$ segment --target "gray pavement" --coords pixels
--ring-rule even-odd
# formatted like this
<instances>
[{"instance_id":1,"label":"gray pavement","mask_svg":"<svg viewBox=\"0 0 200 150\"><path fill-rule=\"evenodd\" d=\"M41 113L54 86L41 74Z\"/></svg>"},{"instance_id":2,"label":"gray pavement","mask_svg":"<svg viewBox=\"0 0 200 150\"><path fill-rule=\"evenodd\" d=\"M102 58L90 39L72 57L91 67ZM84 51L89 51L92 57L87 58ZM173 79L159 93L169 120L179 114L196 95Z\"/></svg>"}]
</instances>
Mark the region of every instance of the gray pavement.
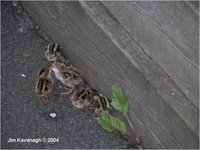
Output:
<instances>
[{"instance_id":1,"label":"gray pavement","mask_svg":"<svg viewBox=\"0 0 200 150\"><path fill-rule=\"evenodd\" d=\"M5 149L21 149L40 148L38 149L47 148L55 149L62 148L74 148L78 149L83 148L87 149L94 148L113 148L125 142L118 133L108 133L102 129L92 117L93 111L84 110L79 112L75 111L71 103L67 97L59 94L61 90L59 87L61 85L59 81L56 81L55 86L55 90L51 97L50 103L46 104L40 98L36 96L34 91L36 75L39 69L47 65L48 63L44 57L45 46L48 44L36 30L30 21L18 12L16 7L10 2L1 2L1 70L1 128L1 147ZM32 138L34 139L39 138L59 138L59 142L50 143L46 142L35 143L7 142L9 138L15 139L18 138L25 138L23 139ZM55 113L56 117L52 118L49 113Z\"/></svg>"}]
</instances>

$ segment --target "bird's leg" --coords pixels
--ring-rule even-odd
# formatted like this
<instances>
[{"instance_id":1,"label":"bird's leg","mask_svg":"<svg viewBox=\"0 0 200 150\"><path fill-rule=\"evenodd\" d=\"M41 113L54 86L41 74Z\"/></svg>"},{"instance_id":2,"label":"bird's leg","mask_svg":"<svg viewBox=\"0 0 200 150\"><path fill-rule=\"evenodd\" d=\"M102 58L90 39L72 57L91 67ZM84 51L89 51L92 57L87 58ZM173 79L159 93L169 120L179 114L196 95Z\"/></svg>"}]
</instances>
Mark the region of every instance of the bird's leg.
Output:
<instances>
[{"instance_id":1,"label":"bird's leg","mask_svg":"<svg viewBox=\"0 0 200 150\"><path fill-rule=\"evenodd\" d=\"M76 87L72 88L69 88L71 87L67 88L65 87L64 89L67 91L60 94L69 95L75 88Z\"/></svg>"},{"instance_id":2,"label":"bird's leg","mask_svg":"<svg viewBox=\"0 0 200 150\"><path fill-rule=\"evenodd\" d=\"M78 112L82 110L84 108L74 108L75 111Z\"/></svg>"},{"instance_id":3,"label":"bird's leg","mask_svg":"<svg viewBox=\"0 0 200 150\"><path fill-rule=\"evenodd\" d=\"M100 112L100 110L96 108L95 111L94 115L93 113L93 118L95 119L99 119L100 115L101 110Z\"/></svg>"},{"instance_id":4,"label":"bird's leg","mask_svg":"<svg viewBox=\"0 0 200 150\"><path fill-rule=\"evenodd\" d=\"M47 95L46 95L42 97L44 99L45 103L47 103L49 99Z\"/></svg>"},{"instance_id":5,"label":"bird's leg","mask_svg":"<svg viewBox=\"0 0 200 150\"><path fill-rule=\"evenodd\" d=\"M94 113L93 116L94 119L99 119L100 115L101 114Z\"/></svg>"},{"instance_id":6,"label":"bird's leg","mask_svg":"<svg viewBox=\"0 0 200 150\"><path fill-rule=\"evenodd\" d=\"M84 108L89 109L95 109L95 106L90 104L90 105L84 107Z\"/></svg>"}]
</instances>

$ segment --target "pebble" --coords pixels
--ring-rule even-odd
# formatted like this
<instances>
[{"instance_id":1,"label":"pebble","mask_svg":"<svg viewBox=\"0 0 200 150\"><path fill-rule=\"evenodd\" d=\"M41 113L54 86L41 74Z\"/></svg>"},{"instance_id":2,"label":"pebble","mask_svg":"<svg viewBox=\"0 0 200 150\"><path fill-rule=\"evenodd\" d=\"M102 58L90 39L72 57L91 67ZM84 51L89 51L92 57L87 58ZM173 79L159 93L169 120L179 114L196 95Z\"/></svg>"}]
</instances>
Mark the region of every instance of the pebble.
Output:
<instances>
[{"instance_id":1,"label":"pebble","mask_svg":"<svg viewBox=\"0 0 200 150\"><path fill-rule=\"evenodd\" d=\"M22 77L26 77L26 75L25 74L21 74Z\"/></svg>"},{"instance_id":2,"label":"pebble","mask_svg":"<svg viewBox=\"0 0 200 150\"><path fill-rule=\"evenodd\" d=\"M54 113L50 113L50 116L53 118L57 117L56 116L56 114Z\"/></svg>"}]
</instances>

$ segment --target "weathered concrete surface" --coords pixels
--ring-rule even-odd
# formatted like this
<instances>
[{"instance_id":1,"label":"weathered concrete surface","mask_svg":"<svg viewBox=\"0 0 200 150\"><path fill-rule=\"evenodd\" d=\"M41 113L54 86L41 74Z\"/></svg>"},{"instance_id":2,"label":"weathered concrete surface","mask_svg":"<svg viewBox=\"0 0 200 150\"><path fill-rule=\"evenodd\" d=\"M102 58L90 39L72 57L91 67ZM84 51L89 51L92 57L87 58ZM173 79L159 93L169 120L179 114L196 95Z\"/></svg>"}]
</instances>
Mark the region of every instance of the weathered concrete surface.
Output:
<instances>
[{"instance_id":1,"label":"weathered concrete surface","mask_svg":"<svg viewBox=\"0 0 200 150\"><path fill-rule=\"evenodd\" d=\"M22 10L17 7L13 7L11 2L1 2L1 149L79 149L83 148L88 149L95 149L99 148L104 149L113 148L125 142L118 133L111 134L104 131L92 117L93 111L75 111L69 99L65 96L59 94L62 90L58 88L61 84L55 80L55 93L53 93L49 103L45 104L40 98L36 96L34 91L36 75L39 69L47 65L47 61L44 57L45 46L49 43L45 42L37 32L30 21L26 16ZM40 138L59 138L59 142L51 143L23 143L17 142L9 143L6 141L10 138L25 138L23 139L31 138L35 139ZM56 117L52 118L49 113L56 113ZM23 78L22 74L27 75Z\"/></svg>"},{"instance_id":2,"label":"weathered concrete surface","mask_svg":"<svg viewBox=\"0 0 200 150\"><path fill-rule=\"evenodd\" d=\"M123 26L117 14L112 13L114 10L106 8L105 5L109 8L109 2L102 3L100 2L22 2L25 8L41 27L51 38L55 42L59 43L63 48L65 53L75 65L79 67L86 75L91 84L107 96L111 96L110 89L112 84L117 84L122 88L129 100L131 116L134 123L139 133L143 138L145 147L150 148L198 148L198 118L199 110L196 99L187 98L165 71L165 68L161 68L157 63L156 59L149 57L150 53L146 49L145 45L140 43L145 43L141 37L140 41L135 40L133 33ZM138 22L137 26L142 26L138 16ZM195 80L196 76L191 76L191 80ZM157 46L155 43L149 46ZM141 30L140 33L146 35ZM152 32L157 35L156 31ZM124 1L122 5L126 5ZM154 26L150 26L152 30Z\"/></svg>"}]
</instances>

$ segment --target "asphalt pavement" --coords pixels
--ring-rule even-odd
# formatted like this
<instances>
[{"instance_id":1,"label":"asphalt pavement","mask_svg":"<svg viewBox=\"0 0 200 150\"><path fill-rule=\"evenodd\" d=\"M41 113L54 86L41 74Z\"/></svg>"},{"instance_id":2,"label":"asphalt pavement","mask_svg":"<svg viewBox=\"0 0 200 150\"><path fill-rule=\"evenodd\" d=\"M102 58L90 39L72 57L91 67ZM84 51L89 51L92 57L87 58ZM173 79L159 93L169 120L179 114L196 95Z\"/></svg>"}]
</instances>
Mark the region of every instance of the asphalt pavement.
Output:
<instances>
[{"instance_id":1,"label":"asphalt pavement","mask_svg":"<svg viewBox=\"0 0 200 150\"><path fill-rule=\"evenodd\" d=\"M108 133L97 124L96 120L92 118L93 111L86 110L80 111L75 111L73 106L67 96L61 95L60 92L62 91L59 86L63 86L60 82L55 80L55 84L54 91L51 96L50 102L46 104L45 102L35 95L35 80L39 69L49 64L44 57L45 46L48 44L36 30L32 22L21 14L25 13L19 11L15 3L9 2L1 2L1 149L32 149L30 148L40 149L48 148L55 149L82 149L80 148L89 149L103 149L114 148L124 143L125 142L118 133ZM22 142L17 138L26 139L44 139L53 138L52 141L47 142ZM10 138L11 142L7 142Z\"/></svg>"}]
</instances>

